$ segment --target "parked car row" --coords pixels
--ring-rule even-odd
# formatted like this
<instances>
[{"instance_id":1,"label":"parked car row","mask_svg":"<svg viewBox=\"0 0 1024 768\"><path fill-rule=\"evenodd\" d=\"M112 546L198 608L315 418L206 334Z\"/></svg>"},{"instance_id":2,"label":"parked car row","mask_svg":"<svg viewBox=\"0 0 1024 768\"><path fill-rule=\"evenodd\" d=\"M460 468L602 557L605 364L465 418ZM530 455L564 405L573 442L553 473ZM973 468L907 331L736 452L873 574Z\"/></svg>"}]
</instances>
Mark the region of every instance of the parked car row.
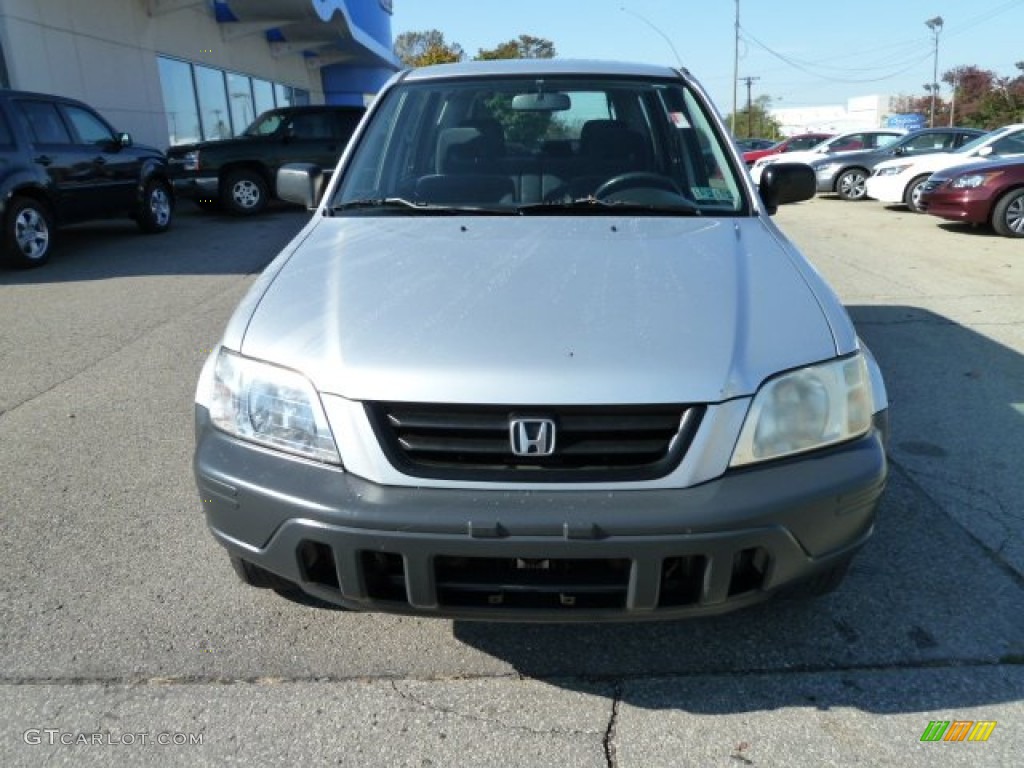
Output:
<instances>
[{"instance_id":1,"label":"parked car row","mask_svg":"<svg viewBox=\"0 0 1024 768\"><path fill-rule=\"evenodd\" d=\"M171 226L177 196L187 197L204 209L222 209L241 216L259 213L276 194L275 179L279 166L297 161L320 166L329 175L363 114L364 108L331 105L281 108L264 113L238 138L169 148L167 152L134 142L130 134L117 131L95 110L81 101L55 95L3 89L0 93L0 259L7 267L28 268L44 265L50 257L58 227L105 218L130 217L146 233L162 233Z\"/></svg>"},{"instance_id":2,"label":"parked car row","mask_svg":"<svg viewBox=\"0 0 1024 768\"><path fill-rule=\"evenodd\" d=\"M947 168L991 156L1002 156L1024 153L1024 126L1008 126L976 138L955 151L915 158L895 158L879 164L866 184L867 196L885 203L896 204L903 203L916 212L921 212L920 194L924 184L932 173Z\"/></svg>"},{"instance_id":3,"label":"parked car row","mask_svg":"<svg viewBox=\"0 0 1024 768\"><path fill-rule=\"evenodd\" d=\"M984 134L982 130L967 128L930 128L912 132L890 143L870 149L843 152L814 160L809 163L816 173L818 193L833 193L846 200L860 200L866 196L866 182L877 165L892 159L912 159L925 154L949 152Z\"/></svg>"},{"instance_id":4,"label":"parked car row","mask_svg":"<svg viewBox=\"0 0 1024 768\"><path fill-rule=\"evenodd\" d=\"M915 213L928 213L948 220L990 226L1000 235L1024 238L1024 127L1024 123L1008 125L987 133L979 129L958 127L927 128L908 133L897 129L862 131L832 137L805 151L760 152L750 170L753 180L758 184L765 169L778 162L807 164L814 171L818 194L833 194L844 200L855 201L871 198L892 205L904 205ZM748 152L743 155L745 160L758 153Z\"/></svg>"},{"instance_id":5,"label":"parked car row","mask_svg":"<svg viewBox=\"0 0 1024 768\"><path fill-rule=\"evenodd\" d=\"M751 167L751 174L755 183L759 183L765 167L778 162L811 164L815 161L838 153L859 150L870 150L882 147L894 142L907 133L904 129L882 129L860 130L836 135L822 141L808 149L764 156L756 160Z\"/></svg>"}]
</instances>

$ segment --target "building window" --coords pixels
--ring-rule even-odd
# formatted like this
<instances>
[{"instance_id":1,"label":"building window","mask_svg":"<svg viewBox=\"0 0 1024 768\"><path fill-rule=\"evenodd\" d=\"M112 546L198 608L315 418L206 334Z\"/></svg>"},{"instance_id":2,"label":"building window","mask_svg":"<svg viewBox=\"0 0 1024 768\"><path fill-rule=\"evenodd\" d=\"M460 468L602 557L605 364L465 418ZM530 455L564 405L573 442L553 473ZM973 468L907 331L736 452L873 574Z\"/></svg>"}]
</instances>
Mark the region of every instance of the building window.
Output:
<instances>
[{"instance_id":1,"label":"building window","mask_svg":"<svg viewBox=\"0 0 1024 768\"><path fill-rule=\"evenodd\" d=\"M191 64L159 56L158 63L168 127L169 140L171 145L196 142L202 138L194 84L192 79Z\"/></svg>"},{"instance_id":2,"label":"building window","mask_svg":"<svg viewBox=\"0 0 1024 768\"><path fill-rule=\"evenodd\" d=\"M254 106L251 81L249 77L229 72L226 76L229 98L229 102L232 121L233 135L240 135L254 121L256 114Z\"/></svg>"},{"instance_id":3,"label":"building window","mask_svg":"<svg viewBox=\"0 0 1024 768\"><path fill-rule=\"evenodd\" d=\"M158 62L171 145L231 137L243 133L260 113L282 106L310 104L309 91L240 74L160 56Z\"/></svg>"},{"instance_id":4,"label":"building window","mask_svg":"<svg viewBox=\"0 0 1024 768\"><path fill-rule=\"evenodd\" d=\"M223 139L232 137L230 121L231 117L228 107L224 71L194 64L194 75L200 109L201 122L204 139Z\"/></svg>"},{"instance_id":5,"label":"building window","mask_svg":"<svg viewBox=\"0 0 1024 768\"><path fill-rule=\"evenodd\" d=\"M273 84L267 81L254 78L252 82L253 86L254 102L257 114L272 109L276 106L274 95L274 91Z\"/></svg>"}]
</instances>

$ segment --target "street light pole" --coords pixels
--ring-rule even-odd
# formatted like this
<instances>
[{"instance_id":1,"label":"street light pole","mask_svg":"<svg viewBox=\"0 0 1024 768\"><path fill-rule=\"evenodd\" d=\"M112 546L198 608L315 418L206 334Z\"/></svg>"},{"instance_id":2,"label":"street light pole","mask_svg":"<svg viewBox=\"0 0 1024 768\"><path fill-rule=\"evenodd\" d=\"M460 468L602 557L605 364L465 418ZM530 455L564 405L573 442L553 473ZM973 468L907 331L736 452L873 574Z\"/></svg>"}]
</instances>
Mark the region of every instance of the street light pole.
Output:
<instances>
[{"instance_id":1,"label":"street light pole","mask_svg":"<svg viewBox=\"0 0 1024 768\"><path fill-rule=\"evenodd\" d=\"M941 16L937 16L924 22L928 28L932 30L934 44L933 67L933 75L931 93L931 103L929 127L935 127L935 119L936 99L939 88L937 71L938 67L938 54L939 36L943 26L943 20Z\"/></svg>"}]
</instances>

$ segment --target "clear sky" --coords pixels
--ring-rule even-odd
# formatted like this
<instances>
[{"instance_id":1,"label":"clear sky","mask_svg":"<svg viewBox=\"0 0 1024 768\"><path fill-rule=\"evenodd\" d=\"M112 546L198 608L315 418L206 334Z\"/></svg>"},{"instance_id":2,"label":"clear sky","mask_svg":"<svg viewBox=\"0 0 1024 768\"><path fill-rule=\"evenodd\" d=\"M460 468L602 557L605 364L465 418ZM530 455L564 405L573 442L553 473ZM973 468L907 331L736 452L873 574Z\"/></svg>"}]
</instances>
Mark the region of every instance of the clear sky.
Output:
<instances>
[{"instance_id":1,"label":"clear sky","mask_svg":"<svg viewBox=\"0 0 1024 768\"><path fill-rule=\"evenodd\" d=\"M944 23L939 35L938 74L957 65L975 65L1006 77L1020 74L1014 63L1024 59L1024 0L862 0L854 4L827 0L740 0L739 77L760 77L752 86L752 96L769 95L775 107L845 104L848 98L874 94L925 95L923 84L932 82L934 42L926 21L940 15ZM682 62L705 85L722 114L732 111L736 1L730 0L393 0L392 34L436 28L470 56L524 33L552 40L561 58L598 58L664 64ZM746 102L746 85L739 83L739 106ZM948 99L949 88L943 83L942 94Z\"/></svg>"}]
</instances>

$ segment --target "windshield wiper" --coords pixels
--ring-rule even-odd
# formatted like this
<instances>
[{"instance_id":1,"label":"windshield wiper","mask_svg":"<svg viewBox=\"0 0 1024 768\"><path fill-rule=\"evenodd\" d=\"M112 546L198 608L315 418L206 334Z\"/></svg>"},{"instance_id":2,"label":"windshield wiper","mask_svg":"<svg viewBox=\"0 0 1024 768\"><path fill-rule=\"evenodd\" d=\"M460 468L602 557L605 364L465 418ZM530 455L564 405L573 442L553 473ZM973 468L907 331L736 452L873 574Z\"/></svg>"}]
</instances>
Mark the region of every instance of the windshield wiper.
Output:
<instances>
[{"instance_id":1,"label":"windshield wiper","mask_svg":"<svg viewBox=\"0 0 1024 768\"><path fill-rule=\"evenodd\" d=\"M615 201L603 200L591 197L587 197L564 201L553 201L517 206L516 211L522 215L535 215L554 214L567 211L598 214L617 213L639 213L697 215L702 215L702 211L693 203L682 198L671 203L646 203L616 200Z\"/></svg>"},{"instance_id":2,"label":"windshield wiper","mask_svg":"<svg viewBox=\"0 0 1024 768\"><path fill-rule=\"evenodd\" d=\"M386 197L382 198L363 198L344 202L333 205L330 209L331 213L354 210L390 209L437 215L492 215L497 214L510 215L515 214L515 210L505 206L496 206L492 207L473 205L468 206L458 205L442 205L426 202L413 201L400 197Z\"/></svg>"}]
</instances>

